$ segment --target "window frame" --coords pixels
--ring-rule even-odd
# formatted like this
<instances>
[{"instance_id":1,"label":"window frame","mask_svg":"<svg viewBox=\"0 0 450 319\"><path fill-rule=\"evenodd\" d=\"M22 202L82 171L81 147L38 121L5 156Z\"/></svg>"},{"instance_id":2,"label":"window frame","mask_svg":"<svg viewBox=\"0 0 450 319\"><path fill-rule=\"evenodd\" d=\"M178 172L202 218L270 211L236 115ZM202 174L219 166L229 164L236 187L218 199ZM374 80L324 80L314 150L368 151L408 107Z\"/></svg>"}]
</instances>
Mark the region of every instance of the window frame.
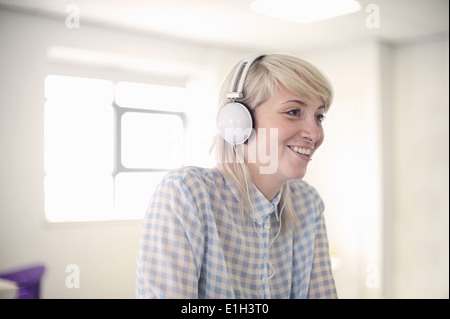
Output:
<instances>
[{"instance_id":1,"label":"window frame","mask_svg":"<svg viewBox=\"0 0 450 319\"><path fill-rule=\"evenodd\" d=\"M50 63L46 75L50 75L76 77L111 81L113 86L113 98L110 104L112 108L113 116L113 131L111 132L113 143L113 153L111 159L113 165L111 173L112 179L112 187L113 209L117 208L116 199L118 195L116 189L116 177L122 173L138 173L167 172L175 168L157 168L159 167L148 168L126 167L122 162L122 116L128 112L135 113L157 114L177 116L182 122L182 128L183 132L182 136L183 158L178 167L184 166L186 162L186 153L188 148L187 141L188 118L186 110L180 111L140 108L121 106L116 103L116 85L120 82L126 82L149 85L159 85L173 87L181 87L186 88L190 78L185 76L176 77L160 76L157 74L144 74L132 72L121 72L92 68L89 66L82 66L78 67L70 63ZM139 219L144 217L128 216L111 212L107 218L100 217L88 218L78 218L75 216L67 218L53 218L46 214L46 220L53 223L66 222L95 221L122 220Z\"/></svg>"},{"instance_id":2,"label":"window frame","mask_svg":"<svg viewBox=\"0 0 450 319\"><path fill-rule=\"evenodd\" d=\"M183 127L183 154L185 153L186 145L185 141L186 135L186 115L184 112L168 111L145 109L126 107L120 106L115 102L115 95L112 104L113 110L114 126L113 147L114 151L113 158L113 169L112 173L113 183L113 195L114 201L113 206L116 207L116 177L122 173L137 173L160 172L168 172L175 168L134 168L126 167L122 162L122 118L125 113L135 113L158 114L179 116L182 121ZM180 165L180 167L185 166L184 159ZM118 83L115 81L114 85Z\"/></svg>"},{"instance_id":3,"label":"window frame","mask_svg":"<svg viewBox=\"0 0 450 319\"><path fill-rule=\"evenodd\" d=\"M114 179L119 173L136 172L160 172L169 171L174 168L130 168L123 165L122 160L122 135L121 137L122 129L122 118L124 114L129 113L137 113L156 114L178 116L182 120L183 126L183 132L187 131L186 130L186 116L185 112L169 111L156 110L135 108L128 107L118 106L114 99L112 103L114 114L114 155L113 170L112 174ZM185 141L183 140L183 155L185 152L185 147L186 149ZM184 159L180 165L180 167L185 166ZM183 134L183 138L184 140L186 134Z\"/></svg>"}]
</instances>

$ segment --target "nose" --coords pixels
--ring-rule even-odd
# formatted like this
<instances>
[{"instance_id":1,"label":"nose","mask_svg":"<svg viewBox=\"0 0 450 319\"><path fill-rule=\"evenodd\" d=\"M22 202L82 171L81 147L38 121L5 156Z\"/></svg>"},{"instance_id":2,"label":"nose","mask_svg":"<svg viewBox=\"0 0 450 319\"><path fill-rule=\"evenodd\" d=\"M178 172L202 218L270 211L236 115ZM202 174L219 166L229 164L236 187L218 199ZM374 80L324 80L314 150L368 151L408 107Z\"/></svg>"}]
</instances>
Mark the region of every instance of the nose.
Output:
<instances>
[{"instance_id":1,"label":"nose","mask_svg":"<svg viewBox=\"0 0 450 319\"><path fill-rule=\"evenodd\" d=\"M302 133L301 131L301 136L313 145L318 142L321 138L321 133L317 123L315 119L313 120L308 120L303 122Z\"/></svg>"}]
</instances>

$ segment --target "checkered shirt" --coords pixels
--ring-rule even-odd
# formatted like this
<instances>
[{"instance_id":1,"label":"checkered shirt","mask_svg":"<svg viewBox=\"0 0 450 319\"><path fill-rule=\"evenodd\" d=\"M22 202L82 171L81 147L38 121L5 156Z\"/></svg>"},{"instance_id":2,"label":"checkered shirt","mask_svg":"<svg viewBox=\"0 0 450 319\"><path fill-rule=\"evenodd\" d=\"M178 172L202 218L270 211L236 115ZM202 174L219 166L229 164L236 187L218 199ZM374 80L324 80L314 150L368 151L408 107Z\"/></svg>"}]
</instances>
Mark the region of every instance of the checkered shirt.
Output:
<instances>
[{"instance_id":1,"label":"checkered shirt","mask_svg":"<svg viewBox=\"0 0 450 319\"><path fill-rule=\"evenodd\" d=\"M168 173L156 189L144 220L137 258L136 294L138 298L245 298L249 299L264 298L337 298L331 267L324 217L324 204L315 189L302 180L290 181L289 188L300 225L295 226L279 216L277 205L280 199L280 192L271 203L254 186L251 195L253 210L247 212L252 218L243 218L239 207L237 187L216 169L185 167ZM278 232L281 220L283 228Z\"/></svg>"}]
</instances>

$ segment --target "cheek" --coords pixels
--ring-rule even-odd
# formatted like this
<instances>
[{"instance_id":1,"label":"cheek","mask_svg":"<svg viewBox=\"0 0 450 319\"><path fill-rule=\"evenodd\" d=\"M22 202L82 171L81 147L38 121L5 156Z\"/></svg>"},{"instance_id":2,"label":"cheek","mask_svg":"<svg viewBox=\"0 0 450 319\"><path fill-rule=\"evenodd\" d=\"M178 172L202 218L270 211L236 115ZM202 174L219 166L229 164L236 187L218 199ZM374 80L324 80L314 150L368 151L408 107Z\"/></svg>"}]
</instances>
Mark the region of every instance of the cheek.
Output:
<instances>
[{"instance_id":1,"label":"cheek","mask_svg":"<svg viewBox=\"0 0 450 319\"><path fill-rule=\"evenodd\" d=\"M324 137L324 132L323 128L321 128L319 129L320 137L316 144L316 148L318 147L323 143L325 136Z\"/></svg>"},{"instance_id":2,"label":"cheek","mask_svg":"<svg viewBox=\"0 0 450 319\"><path fill-rule=\"evenodd\" d=\"M266 150L266 154L269 154L270 150L277 149L282 142L285 137L286 133L284 131L283 126L284 124L274 121L257 121L255 127L255 142L257 143L258 147Z\"/></svg>"}]
</instances>

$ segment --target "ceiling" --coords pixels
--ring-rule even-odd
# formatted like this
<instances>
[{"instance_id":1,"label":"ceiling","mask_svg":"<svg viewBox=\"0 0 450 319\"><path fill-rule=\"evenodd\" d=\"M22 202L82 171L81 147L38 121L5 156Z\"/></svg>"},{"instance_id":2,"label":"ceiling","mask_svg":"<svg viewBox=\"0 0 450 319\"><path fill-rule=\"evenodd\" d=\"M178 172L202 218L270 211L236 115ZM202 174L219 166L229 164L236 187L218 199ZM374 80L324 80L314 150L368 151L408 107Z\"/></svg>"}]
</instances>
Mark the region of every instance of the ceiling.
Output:
<instances>
[{"instance_id":1,"label":"ceiling","mask_svg":"<svg viewBox=\"0 0 450 319\"><path fill-rule=\"evenodd\" d=\"M412 41L430 36L448 35L449 24L448 15L449 0L359 0L362 7L361 11L336 18L304 25L283 21L254 13L250 11L251 0L80 0L0 0L0 8L23 10L33 14L65 18L70 14L66 10L70 4L75 4L80 9L80 25L94 25L118 28L175 38L212 46L230 47L242 49L272 51L313 50L375 38L390 42L397 43ZM379 10L379 27L370 28L366 22L376 12L371 10L370 4L375 4Z\"/></svg>"}]
</instances>

